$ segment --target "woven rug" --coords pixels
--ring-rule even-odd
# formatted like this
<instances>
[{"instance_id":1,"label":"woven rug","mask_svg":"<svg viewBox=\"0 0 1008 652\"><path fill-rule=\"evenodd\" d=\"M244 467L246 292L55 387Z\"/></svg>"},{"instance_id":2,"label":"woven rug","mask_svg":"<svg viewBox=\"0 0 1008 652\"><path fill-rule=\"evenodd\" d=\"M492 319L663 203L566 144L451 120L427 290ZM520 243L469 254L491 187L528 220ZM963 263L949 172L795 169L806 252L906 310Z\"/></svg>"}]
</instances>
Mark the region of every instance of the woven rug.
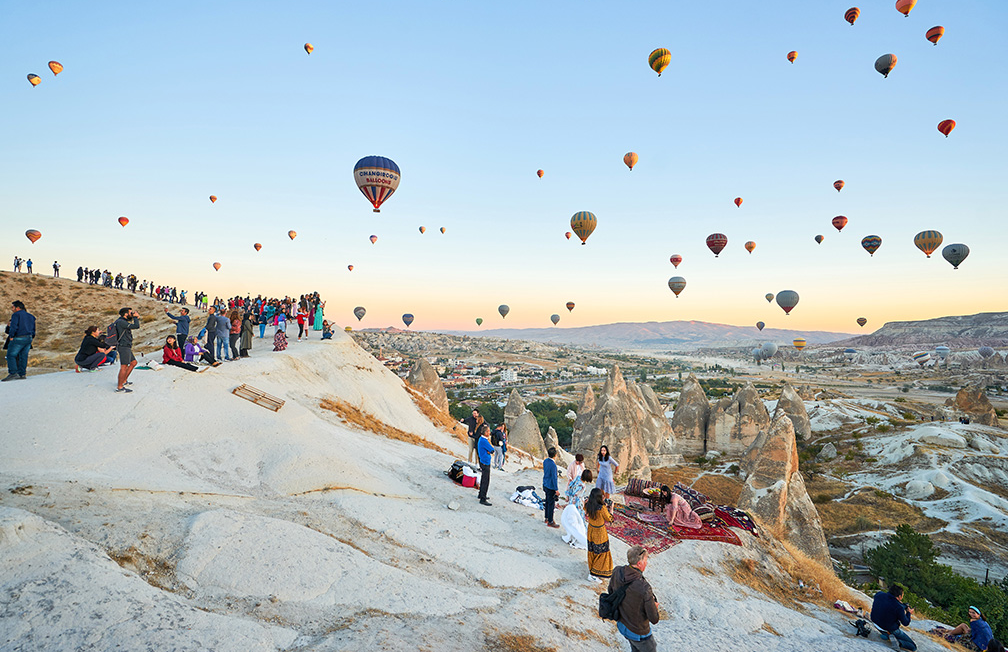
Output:
<instances>
[{"instance_id":1,"label":"woven rug","mask_svg":"<svg viewBox=\"0 0 1008 652\"><path fill-rule=\"evenodd\" d=\"M671 526L670 530L675 532L677 537L684 540L696 540L720 542L741 546L742 543L737 534L727 527L705 523L701 529L695 529L684 527Z\"/></svg>"},{"instance_id":2,"label":"woven rug","mask_svg":"<svg viewBox=\"0 0 1008 652\"><path fill-rule=\"evenodd\" d=\"M650 555L657 554L680 543L679 539L666 530L640 521L635 518L636 511L626 509L622 506L614 505L612 514L613 522L606 525L608 534L630 545L640 545L647 549Z\"/></svg>"}]
</instances>

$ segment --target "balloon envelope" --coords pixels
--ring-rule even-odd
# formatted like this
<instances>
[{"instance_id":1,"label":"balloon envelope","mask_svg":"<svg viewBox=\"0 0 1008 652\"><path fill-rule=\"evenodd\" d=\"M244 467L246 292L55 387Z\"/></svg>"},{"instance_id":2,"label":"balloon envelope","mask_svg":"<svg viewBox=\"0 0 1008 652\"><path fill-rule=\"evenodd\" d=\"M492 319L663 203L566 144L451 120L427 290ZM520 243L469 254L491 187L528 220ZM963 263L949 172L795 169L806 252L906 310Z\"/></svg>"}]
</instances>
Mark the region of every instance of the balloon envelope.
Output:
<instances>
[{"instance_id":1,"label":"balloon envelope","mask_svg":"<svg viewBox=\"0 0 1008 652\"><path fill-rule=\"evenodd\" d=\"M755 348L750 352L757 361L761 360L763 352L761 348Z\"/></svg>"},{"instance_id":2,"label":"balloon envelope","mask_svg":"<svg viewBox=\"0 0 1008 652\"><path fill-rule=\"evenodd\" d=\"M573 310L575 306L575 303L573 302L567 302L566 307L567 308L569 312Z\"/></svg>"},{"instance_id":3,"label":"balloon envelope","mask_svg":"<svg viewBox=\"0 0 1008 652\"><path fill-rule=\"evenodd\" d=\"M969 254L969 248L964 244L956 243L958 244L950 244L943 248L942 255L949 263L953 265L954 269L958 269L958 265L962 263L966 259Z\"/></svg>"},{"instance_id":4,"label":"balloon envelope","mask_svg":"<svg viewBox=\"0 0 1008 652\"><path fill-rule=\"evenodd\" d=\"M983 346L978 349L979 356L985 359L993 356L995 352L993 348L989 346Z\"/></svg>"},{"instance_id":5,"label":"balloon envelope","mask_svg":"<svg viewBox=\"0 0 1008 652\"><path fill-rule=\"evenodd\" d=\"M744 246L747 251L751 254L755 249L757 244L753 241L747 241Z\"/></svg>"},{"instance_id":6,"label":"balloon envelope","mask_svg":"<svg viewBox=\"0 0 1008 652\"><path fill-rule=\"evenodd\" d=\"M314 47L311 43L305 43L304 46L306 53L310 55L313 51Z\"/></svg>"},{"instance_id":7,"label":"balloon envelope","mask_svg":"<svg viewBox=\"0 0 1008 652\"><path fill-rule=\"evenodd\" d=\"M859 17L860 11L858 7L850 7L845 13L844 19L848 22L853 26L858 17Z\"/></svg>"},{"instance_id":8,"label":"balloon envelope","mask_svg":"<svg viewBox=\"0 0 1008 652\"><path fill-rule=\"evenodd\" d=\"M761 347L762 354L765 359L768 359L772 357L777 353L778 349L778 345L773 342L765 342Z\"/></svg>"},{"instance_id":9,"label":"balloon envelope","mask_svg":"<svg viewBox=\"0 0 1008 652\"><path fill-rule=\"evenodd\" d=\"M209 199L211 202L211 203L215 203L217 200L218 199L216 195L211 195L210 194Z\"/></svg>"},{"instance_id":10,"label":"balloon envelope","mask_svg":"<svg viewBox=\"0 0 1008 652\"><path fill-rule=\"evenodd\" d=\"M822 235L816 235L815 237L815 241L819 244L821 244L824 239L824 236Z\"/></svg>"},{"instance_id":11,"label":"balloon envelope","mask_svg":"<svg viewBox=\"0 0 1008 652\"><path fill-rule=\"evenodd\" d=\"M560 315L558 314L552 314L550 318L551 322L555 325L560 321Z\"/></svg>"},{"instance_id":12,"label":"balloon envelope","mask_svg":"<svg viewBox=\"0 0 1008 652\"><path fill-rule=\"evenodd\" d=\"M799 303L799 296L797 292L790 290L786 290L777 293L776 300L779 306L789 315L791 310Z\"/></svg>"},{"instance_id":13,"label":"balloon envelope","mask_svg":"<svg viewBox=\"0 0 1008 652\"><path fill-rule=\"evenodd\" d=\"M848 222L848 218L844 216L840 215L833 218L831 222L838 232L844 228Z\"/></svg>"},{"instance_id":14,"label":"balloon envelope","mask_svg":"<svg viewBox=\"0 0 1008 652\"><path fill-rule=\"evenodd\" d=\"M930 359L930 354L925 351L920 351L913 354L912 357L913 361L917 362L922 368Z\"/></svg>"},{"instance_id":15,"label":"balloon envelope","mask_svg":"<svg viewBox=\"0 0 1008 652\"><path fill-rule=\"evenodd\" d=\"M918 233L914 238L914 243L916 247L926 254L926 258L930 258L930 254L934 252L941 244L943 240L943 236L938 230L927 230Z\"/></svg>"},{"instance_id":16,"label":"balloon envelope","mask_svg":"<svg viewBox=\"0 0 1008 652\"><path fill-rule=\"evenodd\" d=\"M887 79L888 74L893 70L897 62L897 56L891 53L880 56L875 63L875 69Z\"/></svg>"},{"instance_id":17,"label":"balloon envelope","mask_svg":"<svg viewBox=\"0 0 1008 652\"><path fill-rule=\"evenodd\" d=\"M540 169L538 170L537 171L537 175L540 179L541 178L544 176L544 170Z\"/></svg>"},{"instance_id":18,"label":"balloon envelope","mask_svg":"<svg viewBox=\"0 0 1008 652\"><path fill-rule=\"evenodd\" d=\"M47 64L53 73L55 77L57 75L64 70L62 64L56 61L51 61Z\"/></svg>"},{"instance_id":19,"label":"balloon envelope","mask_svg":"<svg viewBox=\"0 0 1008 652\"><path fill-rule=\"evenodd\" d=\"M671 60L671 52L665 48L657 48L651 52L648 59L649 65L658 75L660 77L665 68L668 66Z\"/></svg>"},{"instance_id":20,"label":"balloon envelope","mask_svg":"<svg viewBox=\"0 0 1008 652\"><path fill-rule=\"evenodd\" d=\"M740 207L743 202L743 198L737 196L734 200L735 206Z\"/></svg>"},{"instance_id":21,"label":"balloon envelope","mask_svg":"<svg viewBox=\"0 0 1008 652\"><path fill-rule=\"evenodd\" d=\"M795 348L800 351L805 348L807 343L804 338L795 338L792 343Z\"/></svg>"},{"instance_id":22,"label":"balloon envelope","mask_svg":"<svg viewBox=\"0 0 1008 652\"><path fill-rule=\"evenodd\" d=\"M359 160L355 165L353 174L357 187L373 206L373 212L380 212L380 206L395 192L399 185L401 176L399 167L389 158L378 156L368 156Z\"/></svg>"},{"instance_id":23,"label":"balloon envelope","mask_svg":"<svg viewBox=\"0 0 1008 652\"><path fill-rule=\"evenodd\" d=\"M422 234L424 234L426 230L427 229L423 226L420 226L419 228L419 232Z\"/></svg>"},{"instance_id":24,"label":"balloon envelope","mask_svg":"<svg viewBox=\"0 0 1008 652\"><path fill-rule=\"evenodd\" d=\"M288 233L289 239L293 240L297 237L297 232L291 229Z\"/></svg>"},{"instance_id":25,"label":"balloon envelope","mask_svg":"<svg viewBox=\"0 0 1008 652\"><path fill-rule=\"evenodd\" d=\"M852 361L855 357L857 353L856 349L850 348L844 349L844 356L848 361Z\"/></svg>"},{"instance_id":26,"label":"balloon envelope","mask_svg":"<svg viewBox=\"0 0 1008 652\"><path fill-rule=\"evenodd\" d=\"M768 303L772 302L775 296L773 293L768 293L765 295L765 299L766 299Z\"/></svg>"},{"instance_id":27,"label":"balloon envelope","mask_svg":"<svg viewBox=\"0 0 1008 652\"><path fill-rule=\"evenodd\" d=\"M941 360L945 360L950 352L950 348L944 345L940 345L935 348L935 352Z\"/></svg>"},{"instance_id":28,"label":"balloon envelope","mask_svg":"<svg viewBox=\"0 0 1008 652\"><path fill-rule=\"evenodd\" d=\"M628 167L631 171L638 161L639 157L635 152L627 152L624 156L623 160Z\"/></svg>"},{"instance_id":29,"label":"balloon envelope","mask_svg":"<svg viewBox=\"0 0 1008 652\"><path fill-rule=\"evenodd\" d=\"M479 327L483 322L483 319L481 318L476 318L476 323Z\"/></svg>"},{"instance_id":30,"label":"balloon envelope","mask_svg":"<svg viewBox=\"0 0 1008 652\"><path fill-rule=\"evenodd\" d=\"M501 304L498 308L498 311L502 317L502 318L506 318L506 317L510 310L509 306L505 304Z\"/></svg>"},{"instance_id":31,"label":"balloon envelope","mask_svg":"<svg viewBox=\"0 0 1008 652\"><path fill-rule=\"evenodd\" d=\"M25 235L31 242L33 244L39 240L42 236L41 231L30 229L25 232Z\"/></svg>"},{"instance_id":32,"label":"balloon envelope","mask_svg":"<svg viewBox=\"0 0 1008 652\"><path fill-rule=\"evenodd\" d=\"M222 264L218 262L214 262L213 264L213 268L217 271L221 268Z\"/></svg>"},{"instance_id":33,"label":"balloon envelope","mask_svg":"<svg viewBox=\"0 0 1008 652\"><path fill-rule=\"evenodd\" d=\"M790 51L787 55L787 60L793 64L797 57L797 52L795 51Z\"/></svg>"},{"instance_id":34,"label":"balloon envelope","mask_svg":"<svg viewBox=\"0 0 1008 652\"><path fill-rule=\"evenodd\" d=\"M123 227L124 227L129 223L129 219L124 216L122 216L118 218L118 223Z\"/></svg>"},{"instance_id":35,"label":"balloon envelope","mask_svg":"<svg viewBox=\"0 0 1008 652\"><path fill-rule=\"evenodd\" d=\"M926 36L927 40L931 42L936 46L938 42L941 39L945 31L943 26L935 26L930 29L926 32Z\"/></svg>"},{"instance_id":36,"label":"balloon envelope","mask_svg":"<svg viewBox=\"0 0 1008 652\"><path fill-rule=\"evenodd\" d=\"M719 253L724 249L727 244L728 240L726 235L719 233L713 233L706 238L706 246L718 257Z\"/></svg>"},{"instance_id":37,"label":"balloon envelope","mask_svg":"<svg viewBox=\"0 0 1008 652\"><path fill-rule=\"evenodd\" d=\"M353 313L358 320L358 322L362 320L366 313L366 309L362 306L354 307Z\"/></svg>"},{"instance_id":38,"label":"balloon envelope","mask_svg":"<svg viewBox=\"0 0 1008 652\"><path fill-rule=\"evenodd\" d=\"M956 125L956 121L951 119L947 119L942 121L938 124L937 129L947 138Z\"/></svg>"},{"instance_id":39,"label":"balloon envelope","mask_svg":"<svg viewBox=\"0 0 1008 652\"><path fill-rule=\"evenodd\" d=\"M254 244L254 248L256 251L260 251L262 247L261 243L256 243Z\"/></svg>"},{"instance_id":40,"label":"balloon envelope","mask_svg":"<svg viewBox=\"0 0 1008 652\"><path fill-rule=\"evenodd\" d=\"M446 230L446 227L440 227L440 230L441 234L445 234Z\"/></svg>"},{"instance_id":41,"label":"balloon envelope","mask_svg":"<svg viewBox=\"0 0 1008 652\"><path fill-rule=\"evenodd\" d=\"M870 235L864 237L861 242L862 247L872 256L878 250L882 243L881 237L876 235Z\"/></svg>"},{"instance_id":42,"label":"balloon envelope","mask_svg":"<svg viewBox=\"0 0 1008 652\"><path fill-rule=\"evenodd\" d=\"M414 314L407 313L402 315L402 320L404 324L408 327L413 323L414 319Z\"/></svg>"},{"instance_id":43,"label":"balloon envelope","mask_svg":"<svg viewBox=\"0 0 1008 652\"><path fill-rule=\"evenodd\" d=\"M371 235L369 238L372 244L376 243L376 242L378 238L376 235Z\"/></svg>"},{"instance_id":44,"label":"balloon envelope","mask_svg":"<svg viewBox=\"0 0 1008 652\"><path fill-rule=\"evenodd\" d=\"M587 239L595 229L597 225L597 218L593 213L586 211L581 211L574 214L571 219L571 227L573 231L581 240L583 245L586 244Z\"/></svg>"},{"instance_id":45,"label":"balloon envelope","mask_svg":"<svg viewBox=\"0 0 1008 652\"><path fill-rule=\"evenodd\" d=\"M41 79L38 75L34 74L27 74L27 78L31 85L34 87L40 84Z\"/></svg>"},{"instance_id":46,"label":"balloon envelope","mask_svg":"<svg viewBox=\"0 0 1008 652\"><path fill-rule=\"evenodd\" d=\"M686 280L680 276L676 276L669 279L668 285L672 292L678 297L681 292L683 291L686 286Z\"/></svg>"},{"instance_id":47,"label":"balloon envelope","mask_svg":"<svg viewBox=\"0 0 1008 652\"><path fill-rule=\"evenodd\" d=\"M906 17L914 7L917 1L918 0L897 0L895 4L896 9Z\"/></svg>"},{"instance_id":48,"label":"balloon envelope","mask_svg":"<svg viewBox=\"0 0 1008 652\"><path fill-rule=\"evenodd\" d=\"M349 271L353 271L354 267L355 266L351 264L347 266L348 270Z\"/></svg>"},{"instance_id":49,"label":"balloon envelope","mask_svg":"<svg viewBox=\"0 0 1008 652\"><path fill-rule=\"evenodd\" d=\"M845 184L846 183L842 180L836 180L833 185L834 188L839 192L841 191Z\"/></svg>"},{"instance_id":50,"label":"balloon envelope","mask_svg":"<svg viewBox=\"0 0 1008 652\"><path fill-rule=\"evenodd\" d=\"M670 256L670 261L676 269L683 259L681 255L677 254L673 254L675 255Z\"/></svg>"},{"instance_id":51,"label":"balloon envelope","mask_svg":"<svg viewBox=\"0 0 1008 652\"><path fill-rule=\"evenodd\" d=\"M758 321L756 324L756 328L760 331L764 330L765 324L763 321Z\"/></svg>"},{"instance_id":52,"label":"balloon envelope","mask_svg":"<svg viewBox=\"0 0 1008 652\"><path fill-rule=\"evenodd\" d=\"M565 232L565 236L568 241L571 238L572 234L571 232Z\"/></svg>"},{"instance_id":53,"label":"balloon envelope","mask_svg":"<svg viewBox=\"0 0 1008 652\"><path fill-rule=\"evenodd\" d=\"M855 321L857 322L859 326L863 327L867 324L867 319L864 317L860 317Z\"/></svg>"}]
</instances>

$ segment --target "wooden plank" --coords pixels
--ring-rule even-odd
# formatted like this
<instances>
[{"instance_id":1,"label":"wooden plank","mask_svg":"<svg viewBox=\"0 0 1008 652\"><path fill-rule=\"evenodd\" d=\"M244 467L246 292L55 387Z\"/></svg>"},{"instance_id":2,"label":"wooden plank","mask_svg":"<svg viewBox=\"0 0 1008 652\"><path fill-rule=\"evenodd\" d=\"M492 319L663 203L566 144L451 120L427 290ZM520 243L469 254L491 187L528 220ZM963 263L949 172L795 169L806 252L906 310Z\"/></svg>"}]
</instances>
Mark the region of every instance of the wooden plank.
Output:
<instances>
[{"instance_id":1,"label":"wooden plank","mask_svg":"<svg viewBox=\"0 0 1008 652\"><path fill-rule=\"evenodd\" d=\"M275 412L279 410L286 402L246 384L242 384L233 390L233 394Z\"/></svg>"}]
</instances>

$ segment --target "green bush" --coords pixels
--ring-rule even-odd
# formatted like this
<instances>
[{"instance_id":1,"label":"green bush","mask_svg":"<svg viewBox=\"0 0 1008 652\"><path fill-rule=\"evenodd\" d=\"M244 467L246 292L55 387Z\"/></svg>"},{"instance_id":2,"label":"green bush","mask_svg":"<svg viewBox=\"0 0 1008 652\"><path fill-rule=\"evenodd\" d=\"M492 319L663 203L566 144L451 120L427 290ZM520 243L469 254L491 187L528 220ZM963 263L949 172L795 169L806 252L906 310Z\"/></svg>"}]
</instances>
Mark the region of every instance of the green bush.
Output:
<instances>
[{"instance_id":1,"label":"green bush","mask_svg":"<svg viewBox=\"0 0 1008 652\"><path fill-rule=\"evenodd\" d=\"M553 427L557 434L558 441L561 446L569 447L571 443L573 430L573 421L566 418L566 414L572 410L576 412L578 406L574 403L565 403L557 404L551 399L532 402L526 406L536 417L540 430L543 435L548 431L549 427Z\"/></svg>"}]
</instances>

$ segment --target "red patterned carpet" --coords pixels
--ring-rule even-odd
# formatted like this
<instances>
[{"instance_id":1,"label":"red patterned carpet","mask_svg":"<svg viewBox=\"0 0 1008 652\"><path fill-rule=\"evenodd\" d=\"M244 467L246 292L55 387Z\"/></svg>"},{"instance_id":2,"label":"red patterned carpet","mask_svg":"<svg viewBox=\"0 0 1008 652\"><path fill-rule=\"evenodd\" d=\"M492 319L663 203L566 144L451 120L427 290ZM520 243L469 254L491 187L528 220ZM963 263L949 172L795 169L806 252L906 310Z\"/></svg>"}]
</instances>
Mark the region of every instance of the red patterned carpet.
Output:
<instances>
[{"instance_id":1,"label":"red patterned carpet","mask_svg":"<svg viewBox=\"0 0 1008 652\"><path fill-rule=\"evenodd\" d=\"M607 525L607 530L610 535L630 545L640 545L647 549L650 555L657 554L681 542L680 540L665 529L641 521L635 518L636 512L615 504L612 512L613 522Z\"/></svg>"}]
</instances>

